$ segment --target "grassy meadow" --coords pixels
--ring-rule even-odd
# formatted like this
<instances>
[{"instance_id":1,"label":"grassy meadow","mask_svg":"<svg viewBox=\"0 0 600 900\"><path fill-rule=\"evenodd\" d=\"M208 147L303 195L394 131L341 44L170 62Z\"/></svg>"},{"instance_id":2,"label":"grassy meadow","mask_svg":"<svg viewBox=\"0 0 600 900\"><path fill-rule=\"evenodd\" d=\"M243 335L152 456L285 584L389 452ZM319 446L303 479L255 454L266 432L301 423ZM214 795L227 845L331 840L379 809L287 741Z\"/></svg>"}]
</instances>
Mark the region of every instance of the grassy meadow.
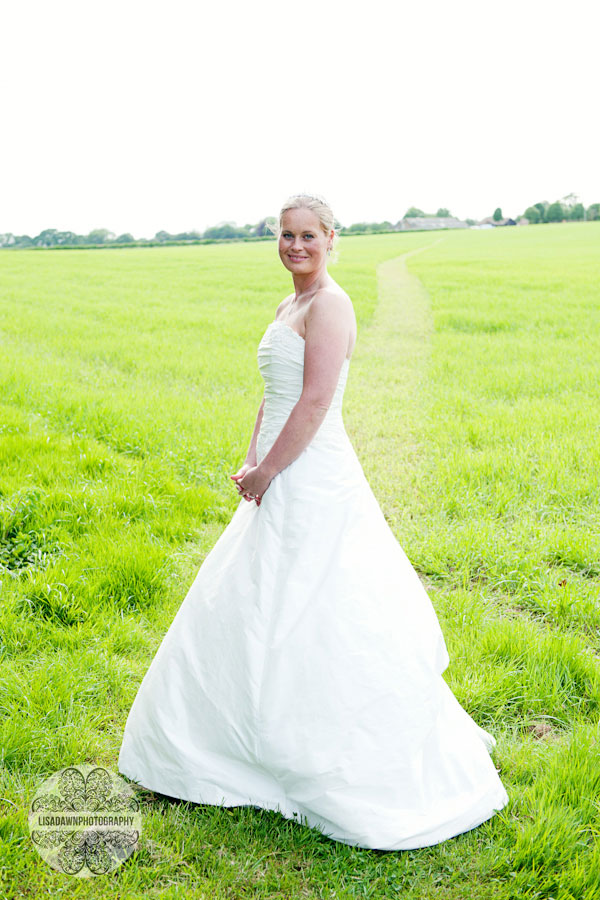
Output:
<instances>
[{"instance_id":1,"label":"grassy meadow","mask_svg":"<svg viewBox=\"0 0 600 900\"><path fill-rule=\"evenodd\" d=\"M181 247L0 252L0 855L0 896L276 898L336 898L600 900L600 480L600 222L497 229L346 237L331 273L354 299L359 331L344 400L345 425L386 518L421 576L442 623L452 663L445 676L468 713L498 738L493 757L511 799L508 807L478 829L434 847L400 853L348 847L268 811L184 804L142 790L143 832L141 849L112 875L82 881L58 874L39 858L29 837L26 806L41 780L67 765L93 761L116 772L122 729L138 686L200 565L240 502L230 477L244 459L262 394L255 349L276 307L293 286L271 242Z\"/></svg>"}]
</instances>

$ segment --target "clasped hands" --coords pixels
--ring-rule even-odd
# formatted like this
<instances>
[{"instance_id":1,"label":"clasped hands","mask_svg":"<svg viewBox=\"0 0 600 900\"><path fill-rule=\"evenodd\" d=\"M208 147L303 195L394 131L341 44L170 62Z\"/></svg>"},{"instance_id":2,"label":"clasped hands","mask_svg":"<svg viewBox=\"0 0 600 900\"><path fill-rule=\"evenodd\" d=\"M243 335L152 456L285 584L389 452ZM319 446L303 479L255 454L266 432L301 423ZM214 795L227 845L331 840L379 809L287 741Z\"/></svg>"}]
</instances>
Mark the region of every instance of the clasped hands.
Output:
<instances>
[{"instance_id":1,"label":"clasped hands","mask_svg":"<svg viewBox=\"0 0 600 900\"><path fill-rule=\"evenodd\" d=\"M249 502L254 500L259 507L262 499L262 498L269 485L272 478L266 475L259 465L252 465L245 463L235 474L230 476L235 483L239 494Z\"/></svg>"}]
</instances>

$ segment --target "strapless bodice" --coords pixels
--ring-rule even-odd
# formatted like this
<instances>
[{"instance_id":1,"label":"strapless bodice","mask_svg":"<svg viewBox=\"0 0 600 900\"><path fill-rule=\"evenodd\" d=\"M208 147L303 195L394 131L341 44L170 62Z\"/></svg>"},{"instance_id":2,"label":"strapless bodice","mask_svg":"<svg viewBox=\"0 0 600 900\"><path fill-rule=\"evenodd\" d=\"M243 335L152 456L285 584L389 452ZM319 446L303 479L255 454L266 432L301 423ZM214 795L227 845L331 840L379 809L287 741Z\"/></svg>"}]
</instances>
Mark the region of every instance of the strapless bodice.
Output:
<instances>
[{"instance_id":1,"label":"strapless bodice","mask_svg":"<svg viewBox=\"0 0 600 900\"><path fill-rule=\"evenodd\" d=\"M262 422L257 442L257 462L261 461L276 439L301 395L303 387L304 359L305 342L301 335L285 323L275 320L269 324L259 344L257 354L258 366L265 385L265 399ZM348 374L350 361L347 357L343 362L334 396L324 419L310 446L334 446L347 438L342 417L342 402Z\"/></svg>"}]
</instances>

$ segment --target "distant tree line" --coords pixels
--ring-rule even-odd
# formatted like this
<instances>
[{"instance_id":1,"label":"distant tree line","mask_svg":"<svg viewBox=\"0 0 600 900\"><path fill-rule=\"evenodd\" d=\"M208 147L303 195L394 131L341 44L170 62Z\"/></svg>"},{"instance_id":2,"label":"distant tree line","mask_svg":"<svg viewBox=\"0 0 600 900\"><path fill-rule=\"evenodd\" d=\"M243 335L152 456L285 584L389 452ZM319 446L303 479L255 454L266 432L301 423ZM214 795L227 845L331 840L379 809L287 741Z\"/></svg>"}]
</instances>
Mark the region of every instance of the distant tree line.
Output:
<instances>
[{"instance_id":1,"label":"distant tree line","mask_svg":"<svg viewBox=\"0 0 600 900\"><path fill-rule=\"evenodd\" d=\"M530 224L536 224L569 221L590 221L600 219L600 203L594 203L586 208L581 203L576 201L576 195L571 194L561 200L551 203L544 201L528 207L520 218L526 218ZM377 233L402 230L402 219L394 224L389 221L374 223L360 222L341 229L341 233L352 234ZM416 207L410 207L404 214L403 219L433 218L453 218L447 208L439 208L436 213L428 213ZM501 208L497 207L491 217L496 222L504 222ZM480 220L468 218L463 221L469 226L479 224Z\"/></svg>"},{"instance_id":2,"label":"distant tree line","mask_svg":"<svg viewBox=\"0 0 600 900\"><path fill-rule=\"evenodd\" d=\"M59 231L55 229L45 229L36 236L16 235L9 233L0 233L0 248L53 247L104 247L194 243L209 243L226 240L260 240L274 237L268 226L269 222L276 223L275 217L269 217L254 225L239 226L232 222L224 222L208 228L203 232L193 231L172 234L166 231L160 231L152 238L134 238L129 232L118 235L106 229L94 229L84 236L70 231Z\"/></svg>"},{"instance_id":3,"label":"distant tree line","mask_svg":"<svg viewBox=\"0 0 600 900\"><path fill-rule=\"evenodd\" d=\"M204 232L192 231L173 234L163 230L156 233L154 237L135 239L130 233L116 234L106 229L94 229L86 235L80 235L71 231L59 231L55 229L45 229L34 237L9 233L0 233L0 248L97 247L150 246L169 244L210 243L219 241L262 240L275 238L272 229L277 221L275 217L267 217L255 224L238 225L234 222L227 221L207 228ZM576 195L572 194L555 203L541 202L528 206L523 215L530 224L536 224L569 221L590 221L600 219L600 203L594 203L586 208L576 200ZM360 234L389 232L401 230L402 220L394 224L387 220L382 222L361 222L346 226L336 223L341 234ZM436 214L428 214L415 207L410 207L402 218L450 218L451 214L447 208L439 208ZM499 206L492 215L493 221L503 221L502 212ZM467 218L465 222L469 225L478 224L478 220Z\"/></svg>"},{"instance_id":4,"label":"distant tree line","mask_svg":"<svg viewBox=\"0 0 600 900\"><path fill-rule=\"evenodd\" d=\"M600 219L600 203L594 203L585 208L581 202L568 203L563 200L550 203L546 201L534 204L526 209L523 215L527 218L530 224L536 224L567 221L590 221Z\"/></svg>"}]
</instances>

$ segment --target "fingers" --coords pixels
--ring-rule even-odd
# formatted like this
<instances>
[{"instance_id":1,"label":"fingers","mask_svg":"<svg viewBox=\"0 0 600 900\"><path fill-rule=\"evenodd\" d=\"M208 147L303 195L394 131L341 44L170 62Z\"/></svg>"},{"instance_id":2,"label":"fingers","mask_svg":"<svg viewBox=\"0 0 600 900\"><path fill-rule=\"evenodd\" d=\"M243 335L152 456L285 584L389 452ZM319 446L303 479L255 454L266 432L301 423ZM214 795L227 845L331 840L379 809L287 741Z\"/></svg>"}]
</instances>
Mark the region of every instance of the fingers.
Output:
<instances>
[{"instance_id":1,"label":"fingers","mask_svg":"<svg viewBox=\"0 0 600 900\"><path fill-rule=\"evenodd\" d=\"M249 501L253 499L255 498L247 492L248 491L241 486L242 485L236 484L236 488L238 492L239 495L244 499Z\"/></svg>"},{"instance_id":2,"label":"fingers","mask_svg":"<svg viewBox=\"0 0 600 900\"><path fill-rule=\"evenodd\" d=\"M259 507L262 498L256 496L251 494L247 493L243 486L238 482L243 479L243 475L237 474L231 475L230 478L234 480L236 489L239 495L248 502L255 501Z\"/></svg>"}]
</instances>

